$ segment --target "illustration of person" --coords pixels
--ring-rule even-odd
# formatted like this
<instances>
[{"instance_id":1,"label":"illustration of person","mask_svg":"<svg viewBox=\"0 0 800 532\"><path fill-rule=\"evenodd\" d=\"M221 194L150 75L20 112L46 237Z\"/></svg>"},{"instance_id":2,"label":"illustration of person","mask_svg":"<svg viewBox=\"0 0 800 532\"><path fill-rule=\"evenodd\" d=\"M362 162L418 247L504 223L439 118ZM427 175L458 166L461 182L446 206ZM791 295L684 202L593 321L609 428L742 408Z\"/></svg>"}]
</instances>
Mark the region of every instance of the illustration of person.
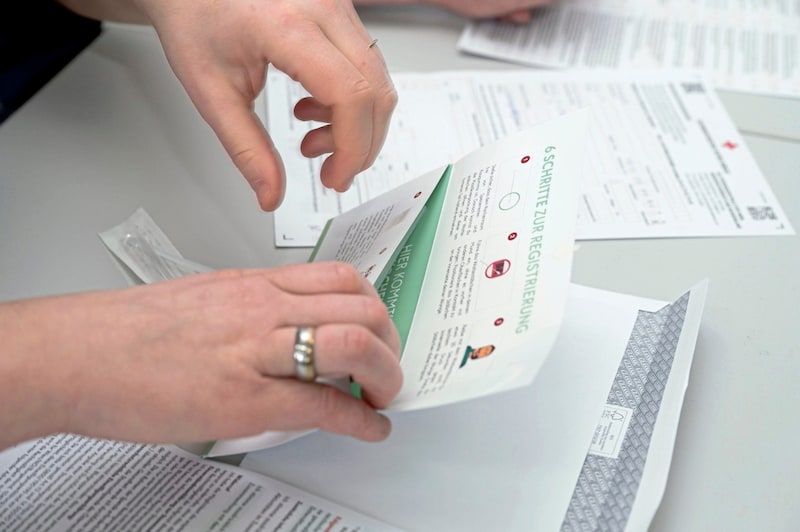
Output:
<instances>
[{"instance_id":1,"label":"illustration of person","mask_svg":"<svg viewBox=\"0 0 800 532\"><path fill-rule=\"evenodd\" d=\"M491 344L476 348L474 348L468 345L466 348L464 355L459 368L464 367L469 359L475 360L487 357L493 353L495 349L495 346Z\"/></svg>"}]
</instances>

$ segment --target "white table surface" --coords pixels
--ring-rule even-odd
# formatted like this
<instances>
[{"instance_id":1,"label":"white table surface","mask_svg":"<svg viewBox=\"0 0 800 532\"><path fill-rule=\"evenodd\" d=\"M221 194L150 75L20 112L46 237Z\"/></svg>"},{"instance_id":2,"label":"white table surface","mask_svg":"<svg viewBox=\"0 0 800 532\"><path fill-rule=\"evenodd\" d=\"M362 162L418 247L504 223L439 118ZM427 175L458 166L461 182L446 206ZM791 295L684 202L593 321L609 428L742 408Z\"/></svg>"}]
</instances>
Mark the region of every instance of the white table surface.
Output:
<instances>
[{"instance_id":1,"label":"white table surface","mask_svg":"<svg viewBox=\"0 0 800 532\"><path fill-rule=\"evenodd\" d=\"M125 283L96 234L118 223L140 206L146 209L187 258L216 267L261 267L304 261L309 250L277 250L272 246L272 216L259 211L253 195L174 78L151 31L110 26L94 44L0 128L0 300L83 290L124 287ZM656 531L731 530L800 530L800 509L797 503L800 455L794 446L800 438L800 286L800 236L581 242L575 257L574 282L660 299L673 299L699 279L710 278L710 287L664 500L650 530ZM800 224L800 101L724 92L723 99L795 228ZM510 68L505 64L458 54L454 48L464 20L423 8L362 9L362 17L394 71L490 68ZM311 490L323 484L317 479L293 477L291 464L275 464L273 475ZM422 412L410 415L408 422L433 429Z\"/></svg>"}]
</instances>

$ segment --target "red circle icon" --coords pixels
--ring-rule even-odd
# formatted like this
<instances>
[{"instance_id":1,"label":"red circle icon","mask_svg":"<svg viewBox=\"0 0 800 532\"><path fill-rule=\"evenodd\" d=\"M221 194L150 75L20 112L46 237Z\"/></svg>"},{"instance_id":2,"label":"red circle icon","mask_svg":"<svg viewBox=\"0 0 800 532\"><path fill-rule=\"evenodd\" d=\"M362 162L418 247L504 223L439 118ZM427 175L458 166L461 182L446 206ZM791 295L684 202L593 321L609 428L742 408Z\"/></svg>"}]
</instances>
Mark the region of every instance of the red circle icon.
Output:
<instances>
[{"instance_id":1,"label":"red circle icon","mask_svg":"<svg viewBox=\"0 0 800 532\"><path fill-rule=\"evenodd\" d=\"M518 235L517 232L513 232L508 235L507 239L510 241L514 240Z\"/></svg>"},{"instance_id":2,"label":"red circle icon","mask_svg":"<svg viewBox=\"0 0 800 532\"><path fill-rule=\"evenodd\" d=\"M496 278L506 274L509 271L511 263L508 259L502 259L493 262L486 267L485 273L486 278Z\"/></svg>"},{"instance_id":3,"label":"red circle icon","mask_svg":"<svg viewBox=\"0 0 800 532\"><path fill-rule=\"evenodd\" d=\"M494 325L496 326L499 326L503 324L504 322L504 318L500 317L499 317L494 321Z\"/></svg>"},{"instance_id":4,"label":"red circle icon","mask_svg":"<svg viewBox=\"0 0 800 532\"><path fill-rule=\"evenodd\" d=\"M522 157L521 162L523 164L524 164L530 161L530 156L526 155L527 156Z\"/></svg>"}]
</instances>

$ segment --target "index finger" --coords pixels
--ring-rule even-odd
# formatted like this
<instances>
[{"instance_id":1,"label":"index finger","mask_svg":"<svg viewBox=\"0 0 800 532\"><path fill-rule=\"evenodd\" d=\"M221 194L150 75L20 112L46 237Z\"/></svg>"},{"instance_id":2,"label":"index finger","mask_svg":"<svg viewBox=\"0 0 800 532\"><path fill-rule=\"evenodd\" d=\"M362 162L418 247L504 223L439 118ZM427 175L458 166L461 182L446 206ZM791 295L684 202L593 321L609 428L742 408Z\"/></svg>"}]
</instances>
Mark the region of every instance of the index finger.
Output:
<instances>
[{"instance_id":1,"label":"index finger","mask_svg":"<svg viewBox=\"0 0 800 532\"><path fill-rule=\"evenodd\" d=\"M282 201L285 191L285 173L282 160L265 128L249 103L241 100L226 101L221 98L214 107L215 111L207 113L209 123L233 162L248 182L255 193L261 208L265 211L275 211Z\"/></svg>"},{"instance_id":2,"label":"index finger","mask_svg":"<svg viewBox=\"0 0 800 532\"><path fill-rule=\"evenodd\" d=\"M213 130L231 159L255 192L261 208L266 211L273 211L279 206L284 196L285 178L283 163L270 137L253 108L253 99L260 89L255 85L251 87L252 94L248 93L235 83L236 73L222 67L217 66L202 72L193 67L176 70L190 98L203 118ZM265 65L260 65L253 79L264 79L266 71Z\"/></svg>"}]
</instances>

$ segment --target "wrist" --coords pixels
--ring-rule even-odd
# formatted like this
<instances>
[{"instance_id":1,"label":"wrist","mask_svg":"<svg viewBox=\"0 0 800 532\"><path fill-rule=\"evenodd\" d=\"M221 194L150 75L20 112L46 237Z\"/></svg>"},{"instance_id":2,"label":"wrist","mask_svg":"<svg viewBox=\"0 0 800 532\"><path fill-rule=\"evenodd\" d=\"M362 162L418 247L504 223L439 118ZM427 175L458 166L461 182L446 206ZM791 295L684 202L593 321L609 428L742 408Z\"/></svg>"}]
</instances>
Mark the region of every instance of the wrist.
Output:
<instances>
[{"instance_id":1,"label":"wrist","mask_svg":"<svg viewBox=\"0 0 800 532\"><path fill-rule=\"evenodd\" d=\"M70 374L69 362L60 359L60 351L56 346L57 340L52 337L49 324L51 299L46 298L0 304L0 338L4 338L0 360L0 403L4 404L0 418L0 448L33 438L67 430L69 423L70 394L63 377Z\"/></svg>"}]
</instances>

